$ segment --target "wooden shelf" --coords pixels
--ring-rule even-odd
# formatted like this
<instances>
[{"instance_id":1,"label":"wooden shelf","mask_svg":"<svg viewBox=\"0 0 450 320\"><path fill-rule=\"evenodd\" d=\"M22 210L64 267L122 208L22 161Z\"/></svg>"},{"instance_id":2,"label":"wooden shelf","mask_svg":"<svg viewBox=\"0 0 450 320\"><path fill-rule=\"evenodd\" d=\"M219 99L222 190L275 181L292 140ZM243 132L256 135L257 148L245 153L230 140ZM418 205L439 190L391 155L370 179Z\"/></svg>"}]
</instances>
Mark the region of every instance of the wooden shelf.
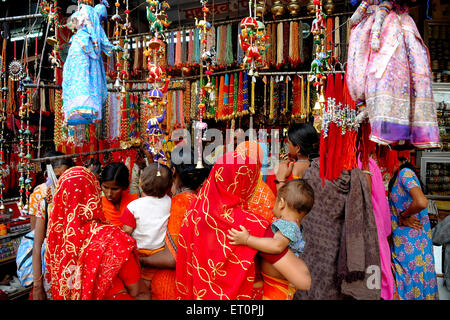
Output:
<instances>
[{"instance_id":1,"label":"wooden shelf","mask_svg":"<svg viewBox=\"0 0 450 320\"><path fill-rule=\"evenodd\" d=\"M31 231L31 226L30 229L25 230L17 232L7 234L3 236L0 236L0 240L3 239L10 237L15 237L19 236L24 235Z\"/></svg>"},{"instance_id":2,"label":"wooden shelf","mask_svg":"<svg viewBox=\"0 0 450 320\"><path fill-rule=\"evenodd\" d=\"M0 266L13 262L15 262L16 258L15 254L14 256L12 256L2 260L0 260Z\"/></svg>"},{"instance_id":3,"label":"wooden shelf","mask_svg":"<svg viewBox=\"0 0 450 320\"><path fill-rule=\"evenodd\" d=\"M24 287L20 289L19 290L9 294L8 295L9 300L15 300L20 298L24 296L29 294L32 288L31 286L29 287Z\"/></svg>"}]
</instances>

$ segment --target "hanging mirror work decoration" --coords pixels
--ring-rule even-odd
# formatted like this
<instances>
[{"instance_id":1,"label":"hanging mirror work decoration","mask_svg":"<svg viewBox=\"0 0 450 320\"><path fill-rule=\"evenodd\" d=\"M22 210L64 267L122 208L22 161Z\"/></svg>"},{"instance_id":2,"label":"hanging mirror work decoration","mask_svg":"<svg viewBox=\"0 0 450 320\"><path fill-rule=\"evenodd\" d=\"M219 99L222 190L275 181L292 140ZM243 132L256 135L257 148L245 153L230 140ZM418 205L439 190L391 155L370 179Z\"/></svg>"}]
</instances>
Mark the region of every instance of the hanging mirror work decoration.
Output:
<instances>
[{"instance_id":1,"label":"hanging mirror work decoration","mask_svg":"<svg viewBox=\"0 0 450 320\"><path fill-rule=\"evenodd\" d=\"M166 117L167 99L166 94L168 90L169 78L166 74L166 68L164 64L166 56L166 45L165 32L167 28L171 23L168 19L166 11L171 7L166 1L147 0L146 16L149 23L151 38L144 53L147 58L147 62L148 76L147 81L150 85L152 89L143 100L149 110L148 114L150 118L147 121L147 127L146 132L148 136L146 143L147 149L153 156L155 161L160 162L167 162L168 160L164 151L164 146L167 142L164 131L162 128L162 123Z\"/></svg>"}]
</instances>

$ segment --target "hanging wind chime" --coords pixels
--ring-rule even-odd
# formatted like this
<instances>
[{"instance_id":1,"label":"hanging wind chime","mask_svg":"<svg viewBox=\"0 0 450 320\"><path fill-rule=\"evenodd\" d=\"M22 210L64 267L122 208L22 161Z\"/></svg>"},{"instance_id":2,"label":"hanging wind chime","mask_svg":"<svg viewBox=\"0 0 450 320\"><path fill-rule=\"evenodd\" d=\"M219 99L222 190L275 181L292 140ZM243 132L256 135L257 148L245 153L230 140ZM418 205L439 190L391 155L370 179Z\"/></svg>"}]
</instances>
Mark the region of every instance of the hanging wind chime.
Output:
<instances>
[{"instance_id":1,"label":"hanging wind chime","mask_svg":"<svg viewBox=\"0 0 450 320\"><path fill-rule=\"evenodd\" d=\"M313 53L315 57L311 64L310 74L307 81L311 82L316 89L317 93L317 100L313 109L314 121L314 126L318 132L320 132L322 123L322 110L325 104L324 91L324 86L326 78L324 71L329 70L328 60L330 56L331 51L325 52L325 44L326 16L323 11L322 0L315 0L313 1L315 8L315 18L312 23L311 32L314 36L313 49Z\"/></svg>"},{"instance_id":2,"label":"hanging wind chime","mask_svg":"<svg viewBox=\"0 0 450 320\"><path fill-rule=\"evenodd\" d=\"M201 54L202 62L200 65L200 78L198 91L199 99L198 107L199 113L199 121L194 121L194 132L197 143L197 163L196 168L200 169L203 168L202 155L202 141L206 139L203 133L203 129L206 135L207 123L203 122L203 119L206 115L206 106L209 107L215 103L215 87L211 82L212 68L215 58L215 48L213 47L207 52L207 38L208 34L211 29L211 25L207 20L207 15L209 12L209 8L207 7L208 1L206 0L200 0L202 7L203 19L199 21L196 17L196 26L199 30L199 38L201 47ZM204 85L203 75L204 71L207 78L207 83Z\"/></svg>"},{"instance_id":3,"label":"hanging wind chime","mask_svg":"<svg viewBox=\"0 0 450 320\"><path fill-rule=\"evenodd\" d=\"M163 63L166 54L165 31L170 24L170 22L167 18L166 10L170 8L169 4L165 1L160 2L156 1L147 0L147 17L150 27L150 32L152 36L144 53L147 58L147 62L148 76L147 81L151 86L152 90L150 90L148 96L143 99L149 109L150 118L147 122L147 127L146 132L148 136L147 147L148 151L153 155L155 161L160 162L160 160L167 163L167 159L163 145L167 143L161 125L166 115L167 101L165 95L168 89L169 80L166 74L166 69Z\"/></svg>"},{"instance_id":4,"label":"hanging wind chime","mask_svg":"<svg viewBox=\"0 0 450 320\"><path fill-rule=\"evenodd\" d=\"M8 174L8 167L5 160L4 148L5 140L6 118L6 108L8 92L7 81L7 75L5 66L6 64L5 58L6 48L6 38L4 38L2 48L2 54L0 62L0 68L1 90L2 94L0 114L0 213L4 213L3 212L5 208L3 201L3 194L5 190L5 179Z\"/></svg>"},{"instance_id":5,"label":"hanging wind chime","mask_svg":"<svg viewBox=\"0 0 450 320\"><path fill-rule=\"evenodd\" d=\"M25 40L24 48L25 64L25 75L20 81L18 91L20 94L21 105L19 109L20 128L18 129L19 135L19 163L18 167L19 177L19 194L20 192L19 209L23 215L27 215L29 207L29 199L31 192L32 183L31 172L31 133L29 123L31 108L31 93L30 89L27 89L23 86L32 82L32 81L28 74L28 64L27 41Z\"/></svg>"}]
</instances>

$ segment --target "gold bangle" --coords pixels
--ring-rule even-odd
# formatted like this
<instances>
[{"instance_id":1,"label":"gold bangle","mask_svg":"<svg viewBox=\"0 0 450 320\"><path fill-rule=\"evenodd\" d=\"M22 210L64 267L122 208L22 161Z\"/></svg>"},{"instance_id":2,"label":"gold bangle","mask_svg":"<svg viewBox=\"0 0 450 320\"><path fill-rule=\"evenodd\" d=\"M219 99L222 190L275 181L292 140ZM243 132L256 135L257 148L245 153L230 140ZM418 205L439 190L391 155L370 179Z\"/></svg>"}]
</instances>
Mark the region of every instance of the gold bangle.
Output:
<instances>
[{"instance_id":1,"label":"gold bangle","mask_svg":"<svg viewBox=\"0 0 450 320\"><path fill-rule=\"evenodd\" d=\"M42 272L40 276L38 279L34 279L33 277L33 282L41 281L43 277L43 276Z\"/></svg>"}]
</instances>

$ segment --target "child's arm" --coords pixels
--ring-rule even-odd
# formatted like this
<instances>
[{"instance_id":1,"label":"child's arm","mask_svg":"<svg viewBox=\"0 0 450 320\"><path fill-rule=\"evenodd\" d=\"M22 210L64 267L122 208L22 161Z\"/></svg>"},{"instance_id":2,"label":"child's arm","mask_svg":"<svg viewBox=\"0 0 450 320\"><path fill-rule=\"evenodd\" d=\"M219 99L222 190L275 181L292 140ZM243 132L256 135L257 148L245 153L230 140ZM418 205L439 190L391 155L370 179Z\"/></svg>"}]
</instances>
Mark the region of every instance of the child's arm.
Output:
<instances>
[{"instance_id":1,"label":"child's arm","mask_svg":"<svg viewBox=\"0 0 450 320\"><path fill-rule=\"evenodd\" d=\"M124 224L122 228L123 231L128 234L131 235L134 230L135 229L130 226Z\"/></svg>"},{"instance_id":2,"label":"child's arm","mask_svg":"<svg viewBox=\"0 0 450 320\"><path fill-rule=\"evenodd\" d=\"M230 243L234 245L246 245L252 248L265 253L272 254L277 254L282 252L288 245L290 240L281 234L280 230L276 232L273 238L265 237L256 237L249 234L248 230L244 227L240 226L241 231L235 230L234 228L230 229L228 237L231 241Z\"/></svg>"}]
</instances>

